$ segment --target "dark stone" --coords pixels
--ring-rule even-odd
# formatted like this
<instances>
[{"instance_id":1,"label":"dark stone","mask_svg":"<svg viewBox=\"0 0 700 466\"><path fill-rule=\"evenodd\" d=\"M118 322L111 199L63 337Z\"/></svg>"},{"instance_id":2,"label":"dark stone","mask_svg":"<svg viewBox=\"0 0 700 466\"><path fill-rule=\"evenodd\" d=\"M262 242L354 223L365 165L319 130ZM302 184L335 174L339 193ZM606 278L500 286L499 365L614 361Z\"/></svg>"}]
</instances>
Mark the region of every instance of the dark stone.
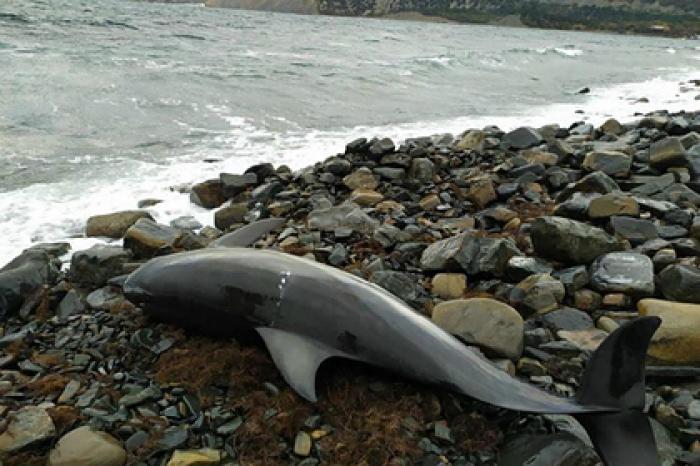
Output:
<instances>
[{"instance_id":1,"label":"dark stone","mask_svg":"<svg viewBox=\"0 0 700 466\"><path fill-rule=\"evenodd\" d=\"M226 198L224 194L222 182L218 179L212 179L193 185L190 195L190 201L195 204L208 209L214 208L218 207L225 202Z\"/></svg>"},{"instance_id":2,"label":"dark stone","mask_svg":"<svg viewBox=\"0 0 700 466\"><path fill-rule=\"evenodd\" d=\"M26 298L43 285L53 284L58 277L58 263L48 254L41 250L25 250L24 252L0 269L0 320L10 313L14 313L18 311Z\"/></svg>"},{"instance_id":3,"label":"dark stone","mask_svg":"<svg viewBox=\"0 0 700 466\"><path fill-rule=\"evenodd\" d=\"M176 249L176 244L182 235L181 231L166 225L159 224L149 219L141 219L128 229L124 238L124 248L130 250L135 257L140 258L149 258L159 255L171 253Z\"/></svg>"},{"instance_id":4,"label":"dark stone","mask_svg":"<svg viewBox=\"0 0 700 466\"><path fill-rule=\"evenodd\" d=\"M506 134L502 139L502 143L506 148L520 150L529 148L538 145L544 141L540 133L531 128L525 127L521 127Z\"/></svg>"},{"instance_id":5,"label":"dark stone","mask_svg":"<svg viewBox=\"0 0 700 466\"><path fill-rule=\"evenodd\" d=\"M373 141L369 148L369 153L374 156L378 158L386 154L394 152L395 148L394 142L388 138L384 138L376 141Z\"/></svg>"},{"instance_id":6,"label":"dark stone","mask_svg":"<svg viewBox=\"0 0 700 466\"><path fill-rule=\"evenodd\" d=\"M610 218L612 232L618 237L628 240L633 245L638 245L650 240L658 238L658 233L657 228L652 221L642 219L638 219L625 216L614 216Z\"/></svg>"},{"instance_id":7,"label":"dark stone","mask_svg":"<svg viewBox=\"0 0 700 466\"><path fill-rule=\"evenodd\" d=\"M324 171L333 174L334 176L341 177L346 175L350 173L352 169L352 163L347 160L343 158L337 157L332 157L324 162Z\"/></svg>"},{"instance_id":8,"label":"dark stone","mask_svg":"<svg viewBox=\"0 0 700 466\"><path fill-rule=\"evenodd\" d=\"M657 228L659 237L667 240L671 240L685 237L688 233L688 230L678 225L662 225Z\"/></svg>"},{"instance_id":9,"label":"dark stone","mask_svg":"<svg viewBox=\"0 0 700 466\"><path fill-rule=\"evenodd\" d=\"M619 185L610 177L602 171L595 171L587 175L582 178L577 182L567 187L557 196L557 200L561 202L567 199L576 192L585 193L607 194L616 191L620 190Z\"/></svg>"},{"instance_id":10,"label":"dark stone","mask_svg":"<svg viewBox=\"0 0 700 466\"><path fill-rule=\"evenodd\" d=\"M591 265L591 284L594 289L603 293L623 293L639 297L650 296L654 295L654 275L653 264L650 258L643 254L627 252L613 252L599 258Z\"/></svg>"},{"instance_id":11,"label":"dark stone","mask_svg":"<svg viewBox=\"0 0 700 466\"><path fill-rule=\"evenodd\" d=\"M61 301L57 309L56 314L60 319L65 319L70 316L81 313L85 311L85 306L79 294L74 290L70 290Z\"/></svg>"},{"instance_id":12,"label":"dark stone","mask_svg":"<svg viewBox=\"0 0 700 466\"><path fill-rule=\"evenodd\" d=\"M588 208L593 200L601 196L600 194L594 193L586 193L576 192L565 201L557 205L554 211L554 215L580 220L585 220L588 216Z\"/></svg>"},{"instance_id":13,"label":"dark stone","mask_svg":"<svg viewBox=\"0 0 700 466\"><path fill-rule=\"evenodd\" d=\"M600 463L593 449L571 434L565 433L557 433L544 435L520 434L516 437L505 440L499 456L498 466L594 466Z\"/></svg>"},{"instance_id":14,"label":"dark stone","mask_svg":"<svg viewBox=\"0 0 700 466\"><path fill-rule=\"evenodd\" d=\"M223 193L226 198L231 198L247 190L249 187L257 185L258 181L257 175L251 172L241 175L237 174L221 173L220 178L223 190Z\"/></svg>"},{"instance_id":15,"label":"dark stone","mask_svg":"<svg viewBox=\"0 0 700 466\"><path fill-rule=\"evenodd\" d=\"M524 256L512 256L507 264L506 273L507 278L515 282L519 282L531 275L535 274L550 273L553 269L551 265L542 259Z\"/></svg>"},{"instance_id":16,"label":"dark stone","mask_svg":"<svg viewBox=\"0 0 700 466\"><path fill-rule=\"evenodd\" d=\"M254 173L257 177L257 182L260 183L264 182L266 178L273 176L276 174L274 167L271 163L263 163L254 165L248 168L244 173Z\"/></svg>"},{"instance_id":17,"label":"dark stone","mask_svg":"<svg viewBox=\"0 0 700 466\"><path fill-rule=\"evenodd\" d=\"M700 269L685 265L675 264L677 265L671 265L664 269L658 276L658 284L664 296L668 299L674 301L694 303L700 303Z\"/></svg>"},{"instance_id":18,"label":"dark stone","mask_svg":"<svg viewBox=\"0 0 700 466\"><path fill-rule=\"evenodd\" d=\"M564 269L552 273L552 276L560 281L565 287L566 293L571 296L578 290L586 286L589 282L589 276L585 266L576 266Z\"/></svg>"},{"instance_id":19,"label":"dark stone","mask_svg":"<svg viewBox=\"0 0 700 466\"><path fill-rule=\"evenodd\" d=\"M516 255L522 255L512 240L475 237L466 233L433 243L424 250L420 261L421 267L428 271L455 270L460 268L470 275L485 273L500 276L504 274L509 259Z\"/></svg>"},{"instance_id":20,"label":"dark stone","mask_svg":"<svg viewBox=\"0 0 700 466\"><path fill-rule=\"evenodd\" d=\"M554 332L561 330L569 331L586 330L594 328L594 323L592 319L587 313L574 308L566 307L561 308L550 312L536 318L545 327Z\"/></svg>"},{"instance_id":21,"label":"dark stone","mask_svg":"<svg viewBox=\"0 0 700 466\"><path fill-rule=\"evenodd\" d=\"M268 203L273 197L284 189L284 185L276 180L271 182L262 184L252 190L251 195L251 202L253 203L260 202L264 203Z\"/></svg>"},{"instance_id":22,"label":"dark stone","mask_svg":"<svg viewBox=\"0 0 700 466\"><path fill-rule=\"evenodd\" d=\"M391 271L378 271L371 274L370 281L380 286L390 292L403 301L410 305L416 306L420 304L421 300L425 295L425 291L418 283L416 277L401 272Z\"/></svg>"},{"instance_id":23,"label":"dark stone","mask_svg":"<svg viewBox=\"0 0 700 466\"><path fill-rule=\"evenodd\" d=\"M538 255L575 264L586 264L591 262L599 256L609 252L620 251L623 247L622 243L600 229L581 222L560 217L539 217L532 223L531 236L534 248Z\"/></svg>"},{"instance_id":24,"label":"dark stone","mask_svg":"<svg viewBox=\"0 0 700 466\"><path fill-rule=\"evenodd\" d=\"M214 219L215 226L220 230L225 231L231 226L235 224L239 224L244 222L245 216L248 212L248 208L246 203L238 203L222 208L215 212Z\"/></svg>"},{"instance_id":25,"label":"dark stone","mask_svg":"<svg viewBox=\"0 0 700 466\"><path fill-rule=\"evenodd\" d=\"M355 153L363 153L367 152L370 146L369 141L365 138L359 138L349 142L346 146L346 154Z\"/></svg>"},{"instance_id":26,"label":"dark stone","mask_svg":"<svg viewBox=\"0 0 700 466\"><path fill-rule=\"evenodd\" d=\"M129 257L127 253L123 248L116 246L95 245L89 249L75 252L71 259L71 264L68 275L71 281L76 284L87 287L94 288L100 287L105 285L109 279L121 275L123 273L123 265L128 261Z\"/></svg>"},{"instance_id":27,"label":"dark stone","mask_svg":"<svg viewBox=\"0 0 700 466\"><path fill-rule=\"evenodd\" d=\"M686 151L679 138L673 137L668 137L652 144L650 148L650 166L657 170L664 171L671 167L689 167Z\"/></svg>"}]
</instances>

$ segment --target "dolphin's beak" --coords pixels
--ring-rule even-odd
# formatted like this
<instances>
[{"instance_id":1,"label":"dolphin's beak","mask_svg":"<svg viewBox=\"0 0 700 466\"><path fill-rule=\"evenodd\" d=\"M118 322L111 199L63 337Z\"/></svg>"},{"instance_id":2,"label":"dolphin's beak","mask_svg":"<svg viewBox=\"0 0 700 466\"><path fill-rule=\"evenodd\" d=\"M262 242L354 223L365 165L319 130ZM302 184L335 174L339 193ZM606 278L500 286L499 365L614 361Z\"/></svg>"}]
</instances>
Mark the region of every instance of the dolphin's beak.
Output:
<instances>
[{"instance_id":1,"label":"dolphin's beak","mask_svg":"<svg viewBox=\"0 0 700 466\"><path fill-rule=\"evenodd\" d=\"M146 303L150 301L153 295L139 285L138 280L134 275L136 271L128 277L123 286L123 290L124 294L129 301L138 306Z\"/></svg>"}]
</instances>

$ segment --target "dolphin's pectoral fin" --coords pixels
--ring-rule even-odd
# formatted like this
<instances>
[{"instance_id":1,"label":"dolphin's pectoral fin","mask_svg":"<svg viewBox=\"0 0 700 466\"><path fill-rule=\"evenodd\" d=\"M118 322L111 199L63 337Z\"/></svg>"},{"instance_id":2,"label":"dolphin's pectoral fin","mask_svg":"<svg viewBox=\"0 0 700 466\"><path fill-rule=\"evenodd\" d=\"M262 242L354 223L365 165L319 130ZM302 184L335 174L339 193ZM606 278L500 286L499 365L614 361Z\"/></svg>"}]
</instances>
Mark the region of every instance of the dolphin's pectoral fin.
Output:
<instances>
[{"instance_id":1,"label":"dolphin's pectoral fin","mask_svg":"<svg viewBox=\"0 0 700 466\"><path fill-rule=\"evenodd\" d=\"M316 373L320 365L328 358L342 355L317 341L289 332L267 327L256 329L264 341L276 365L289 385L301 396L307 400L313 402L317 400L315 387Z\"/></svg>"}]
</instances>

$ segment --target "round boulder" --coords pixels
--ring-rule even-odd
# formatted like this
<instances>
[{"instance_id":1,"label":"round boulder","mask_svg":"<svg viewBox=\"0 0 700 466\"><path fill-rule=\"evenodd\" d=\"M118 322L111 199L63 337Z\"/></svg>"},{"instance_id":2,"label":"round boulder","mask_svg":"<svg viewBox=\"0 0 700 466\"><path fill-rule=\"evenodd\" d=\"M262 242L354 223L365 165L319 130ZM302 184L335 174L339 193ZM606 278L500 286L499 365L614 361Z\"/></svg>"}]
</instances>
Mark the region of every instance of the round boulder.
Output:
<instances>
[{"instance_id":1,"label":"round boulder","mask_svg":"<svg viewBox=\"0 0 700 466\"><path fill-rule=\"evenodd\" d=\"M524 323L522 318L518 312L507 304L488 298L473 298L447 301L439 304L433 310L432 319L435 324L469 344L474 344L495 355L515 360L519 358L522 352Z\"/></svg>"},{"instance_id":2,"label":"round boulder","mask_svg":"<svg viewBox=\"0 0 700 466\"><path fill-rule=\"evenodd\" d=\"M89 426L82 426L64 435L50 453L47 466L123 466L127 459L126 451L116 439L104 432L92 430Z\"/></svg>"},{"instance_id":3,"label":"round boulder","mask_svg":"<svg viewBox=\"0 0 700 466\"><path fill-rule=\"evenodd\" d=\"M649 351L649 355L662 362L669 364L700 364L700 305L674 302L655 299L644 299L638 302L638 311L641 316L656 316L662 318L662 324L653 337Z\"/></svg>"}]
</instances>

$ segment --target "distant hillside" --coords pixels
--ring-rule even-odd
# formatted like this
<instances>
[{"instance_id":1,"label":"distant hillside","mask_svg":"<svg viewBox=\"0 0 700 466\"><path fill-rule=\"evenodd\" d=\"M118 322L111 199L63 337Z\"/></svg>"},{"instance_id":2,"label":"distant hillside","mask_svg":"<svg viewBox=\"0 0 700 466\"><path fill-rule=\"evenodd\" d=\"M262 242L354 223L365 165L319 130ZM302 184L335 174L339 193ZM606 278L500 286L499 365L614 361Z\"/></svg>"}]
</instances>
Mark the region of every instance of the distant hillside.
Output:
<instances>
[{"instance_id":1,"label":"distant hillside","mask_svg":"<svg viewBox=\"0 0 700 466\"><path fill-rule=\"evenodd\" d=\"M510 23L534 27L585 30L602 30L626 33L653 33L678 36L692 36L700 34L700 0L497 0L206 0L207 6L314 14L353 16L371 16L375 17L407 12L415 12L444 18L459 22L493 24L506 19Z\"/></svg>"}]
</instances>

